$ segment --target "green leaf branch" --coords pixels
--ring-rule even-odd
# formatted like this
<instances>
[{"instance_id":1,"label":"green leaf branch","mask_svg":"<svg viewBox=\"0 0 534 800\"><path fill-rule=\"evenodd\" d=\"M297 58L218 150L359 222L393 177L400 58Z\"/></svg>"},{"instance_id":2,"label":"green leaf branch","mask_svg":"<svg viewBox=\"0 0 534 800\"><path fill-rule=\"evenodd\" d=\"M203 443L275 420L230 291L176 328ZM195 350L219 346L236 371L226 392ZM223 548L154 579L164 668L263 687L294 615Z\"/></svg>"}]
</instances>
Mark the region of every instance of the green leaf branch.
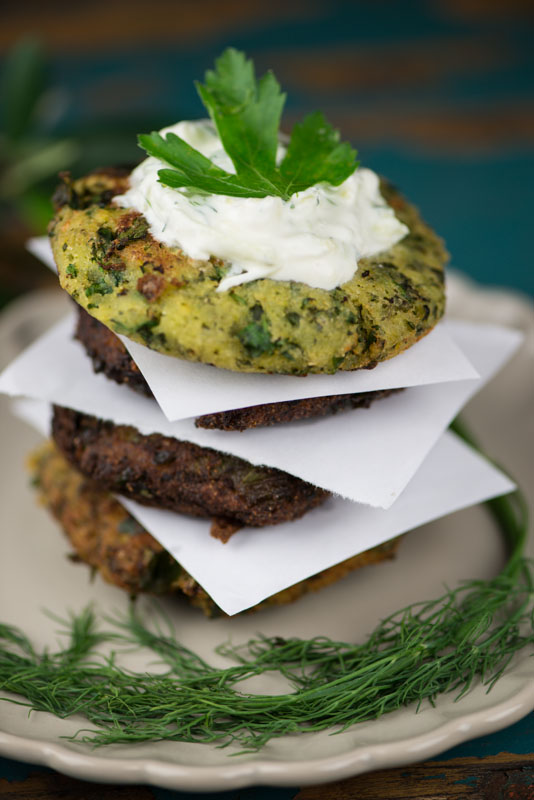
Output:
<instances>
[{"instance_id":1,"label":"green leaf branch","mask_svg":"<svg viewBox=\"0 0 534 800\"><path fill-rule=\"evenodd\" d=\"M197 84L198 93L214 124L224 149L234 165L235 175L218 167L174 133L167 133L165 137L156 132L139 135L139 144L147 152L170 166L158 172L160 182L174 188L187 187L203 193L256 198L276 196L288 201L291 196L321 182L338 186L352 174L358 165L356 153L349 144L340 142L339 135L326 120L321 112L312 113L293 128L286 154L278 166L277 161L280 122L286 97L271 71L257 81L253 63L241 52L229 47L216 62L216 69L206 71L205 84Z\"/></svg>"},{"instance_id":2,"label":"green leaf branch","mask_svg":"<svg viewBox=\"0 0 534 800\"><path fill-rule=\"evenodd\" d=\"M493 580L470 580L430 601L413 604L394 613L382 621L363 644L340 642L321 636L310 639L259 636L241 645L222 644L216 651L235 662L226 668L215 668L178 641L169 622L162 615L155 627L149 629L132 604L128 616L109 619L113 630L99 631L91 609L61 622L69 640L64 650L38 653L21 630L7 625L0 626L0 690L16 694L4 700L65 718L82 713L91 727L78 732L73 738L96 745L159 740L238 746L242 751L257 751L274 737L330 729L333 734L411 704L417 710L425 700L434 704L441 693L454 692L457 701L479 680L489 690L500 679L516 654L534 643L534 578L532 566L524 554L527 535L526 504L520 491L487 502L511 552L506 565ZM118 665L118 653L105 657L94 652L100 642L147 648L168 668L159 674L133 672ZM260 695L240 689L243 680L277 670L289 683L292 691L274 695ZM454 429L472 443L471 436L459 422Z\"/></svg>"}]
</instances>

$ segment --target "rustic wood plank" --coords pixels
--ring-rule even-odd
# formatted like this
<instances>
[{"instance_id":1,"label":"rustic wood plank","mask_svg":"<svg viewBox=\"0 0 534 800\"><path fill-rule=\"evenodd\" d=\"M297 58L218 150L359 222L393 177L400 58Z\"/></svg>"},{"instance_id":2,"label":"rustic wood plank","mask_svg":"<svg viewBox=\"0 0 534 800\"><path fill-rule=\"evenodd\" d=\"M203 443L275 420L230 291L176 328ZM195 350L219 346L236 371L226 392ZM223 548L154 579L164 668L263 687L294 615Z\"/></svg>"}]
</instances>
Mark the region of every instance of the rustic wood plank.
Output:
<instances>
[{"instance_id":1,"label":"rustic wood plank","mask_svg":"<svg viewBox=\"0 0 534 800\"><path fill-rule=\"evenodd\" d=\"M105 784L90 783L52 772L32 772L26 779L18 781L8 781L0 778L0 799L5 800L82 800L136 800L154 800L154 794L149 787L121 786Z\"/></svg>"},{"instance_id":2,"label":"rustic wood plank","mask_svg":"<svg viewBox=\"0 0 534 800\"><path fill-rule=\"evenodd\" d=\"M481 759L477 758L460 758L447 761L428 761L422 764L380 771L363 775L344 781L317 787L309 787L301 790L293 800L534 800L534 755L518 755L503 753Z\"/></svg>"},{"instance_id":3,"label":"rustic wood plank","mask_svg":"<svg viewBox=\"0 0 534 800\"><path fill-rule=\"evenodd\" d=\"M459 758L448 761L428 761L422 764L370 773L340 782L301 789L294 796L293 800L534 800L534 755L501 754L480 759L476 758ZM51 772L32 772L26 779L12 782L0 778L0 800L110 800L154 800L155 795L149 787L94 784ZM288 789L288 799L292 792Z\"/></svg>"}]
</instances>

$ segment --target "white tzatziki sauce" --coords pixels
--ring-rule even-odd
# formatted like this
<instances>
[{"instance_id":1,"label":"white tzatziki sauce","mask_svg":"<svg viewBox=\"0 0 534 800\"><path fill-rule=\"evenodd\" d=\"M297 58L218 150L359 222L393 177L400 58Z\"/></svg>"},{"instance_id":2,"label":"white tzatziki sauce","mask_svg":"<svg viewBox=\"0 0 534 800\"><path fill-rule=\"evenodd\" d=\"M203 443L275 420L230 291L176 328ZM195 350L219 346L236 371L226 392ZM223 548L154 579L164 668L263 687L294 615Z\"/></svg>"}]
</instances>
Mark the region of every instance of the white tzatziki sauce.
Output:
<instances>
[{"instance_id":1,"label":"white tzatziki sauce","mask_svg":"<svg viewBox=\"0 0 534 800\"><path fill-rule=\"evenodd\" d=\"M331 290L351 279L356 272L359 259L389 249L410 231L399 221L380 193L378 175L369 169L359 168L338 187L323 182L295 194L287 202L278 197L248 198L202 194L188 188L176 189L160 184L157 171L169 165L154 157L148 157L131 174L129 191L113 199L120 207L133 207L147 218L152 235L167 246L177 247L193 259L206 260L213 256L230 264L230 270L219 284L218 292L260 278L284 281L299 281L316 288ZM215 128L209 120L183 121L162 130L161 135L173 132L217 165L229 172L235 172L232 162L223 149ZM279 145L278 160L284 156L284 147Z\"/></svg>"}]
</instances>

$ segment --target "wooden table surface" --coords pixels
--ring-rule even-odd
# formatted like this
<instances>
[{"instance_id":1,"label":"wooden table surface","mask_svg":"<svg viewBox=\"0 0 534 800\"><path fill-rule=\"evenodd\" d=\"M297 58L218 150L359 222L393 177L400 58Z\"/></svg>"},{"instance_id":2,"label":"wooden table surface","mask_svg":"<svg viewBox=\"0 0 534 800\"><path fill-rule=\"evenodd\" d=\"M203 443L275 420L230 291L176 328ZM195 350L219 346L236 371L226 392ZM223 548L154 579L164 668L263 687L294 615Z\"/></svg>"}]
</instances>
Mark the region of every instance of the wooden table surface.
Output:
<instances>
[{"instance_id":1,"label":"wooden table surface","mask_svg":"<svg viewBox=\"0 0 534 800\"><path fill-rule=\"evenodd\" d=\"M533 292L532 245L532 189L534 182L534 124L531 2L488 0L357 2L346 0L268 0L199 0L195 2L96 0L91 4L5 0L0 36L0 58L21 34L38 32L49 49L54 80L65 103L58 131L94 130L119 118L133 130L201 114L192 86L227 43L246 49L263 70L271 65L289 92L288 122L318 106L356 144L365 163L392 178L423 210L426 217L446 238L454 263L480 281ZM509 728L459 746L428 762L386 770L319 787L277 789L264 787L201 796L248 800L389 800L465 798L475 800L534 800L534 713ZM108 800L165 800L200 796L142 786L112 786L82 782L36 766L0 758L0 800ZM0 230L0 301L47 280L24 255L21 245L25 230ZM133 134L123 149L124 161L136 156Z\"/></svg>"}]
</instances>

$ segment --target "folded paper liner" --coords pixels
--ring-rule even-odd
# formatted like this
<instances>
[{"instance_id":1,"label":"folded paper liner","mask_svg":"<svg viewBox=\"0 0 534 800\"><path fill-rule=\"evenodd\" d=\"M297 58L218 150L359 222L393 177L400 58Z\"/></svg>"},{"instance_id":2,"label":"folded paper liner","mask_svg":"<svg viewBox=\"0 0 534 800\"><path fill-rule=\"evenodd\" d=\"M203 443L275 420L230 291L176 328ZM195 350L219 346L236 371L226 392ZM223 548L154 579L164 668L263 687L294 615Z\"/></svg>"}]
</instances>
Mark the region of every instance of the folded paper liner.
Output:
<instances>
[{"instance_id":1,"label":"folded paper liner","mask_svg":"<svg viewBox=\"0 0 534 800\"><path fill-rule=\"evenodd\" d=\"M480 374L480 378L417 386L376 402L368 409L357 409L326 417L239 432L197 429L192 419L169 422L154 401L93 372L91 363L80 344L73 340L74 319L70 315L21 354L0 376L0 390L10 395L32 397L72 408L120 424L132 425L144 434L159 433L223 451L245 459L254 464L275 467L350 500L382 508L389 508L401 494L441 434L467 401L507 360L523 339L520 333L499 327L472 323L447 322L448 331Z\"/></svg>"},{"instance_id":2,"label":"folded paper liner","mask_svg":"<svg viewBox=\"0 0 534 800\"><path fill-rule=\"evenodd\" d=\"M390 510L376 509L334 497L299 520L266 528L245 528L238 532L224 545L209 535L209 524L204 520L144 506L122 497L118 498L143 527L153 535L195 579L227 615L232 615L255 605L271 595L348 558L430 521L460 509L513 490L515 486L507 477L450 432L445 432L394 507ZM46 435L49 429L50 407L44 400L20 400L15 403L15 412Z\"/></svg>"}]
</instances>

